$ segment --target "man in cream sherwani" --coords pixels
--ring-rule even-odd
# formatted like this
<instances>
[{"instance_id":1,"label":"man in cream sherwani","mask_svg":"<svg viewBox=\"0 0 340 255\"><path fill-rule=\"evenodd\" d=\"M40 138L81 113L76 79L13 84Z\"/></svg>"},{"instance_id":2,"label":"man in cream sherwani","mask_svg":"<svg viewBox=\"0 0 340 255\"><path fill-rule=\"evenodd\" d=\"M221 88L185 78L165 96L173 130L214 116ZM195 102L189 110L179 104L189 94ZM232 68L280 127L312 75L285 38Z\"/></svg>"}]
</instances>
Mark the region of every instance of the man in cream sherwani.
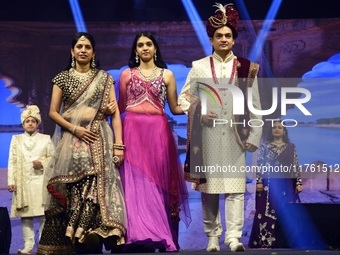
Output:
<instances>
[{"instance_id":1,"label":"man in cream sherwani","mask_svg":"<svg viewBox=\"0 0 340 255\"><path fill-rule=\"evenodd\" d=\"M11 212L11 217L21 217L23 238L25 245L23 250L18 250L19 253L31 253L35 243L34 238L33 217L39 217L39 234L41 235L45 220L44 214L43 197L43 180L44 172L54 152L54 148L50 136L37 133L36 129L41 122L41 118L39 109L36 105L27 106L27 110L23 111L21 115L21 121L25 131L23 134L13 136L11 142L8 166L8 191L13 192Z\"/></svg>"},{"instance_id":2,"label":"man in cream sherwani","mask_svg":"<svg viewBox=\"0 0 340 255\"><path fill-rule=\"evenodd\" d=\"M223 84L226 84L239 87L243 93L246 103L247 101L247 88L252 86L252 99L254 108L261 110L257 79L259 65L246 59L235 56L231 50L238 33L237 28L238 14L234 7L229 5L223 6L218 4L219 10L217 14L209 18L207 25L207 32L214 50L211 56L192 62L192 69L188 75L186 82L179 96L179 105L187 114L191 103L187 100L189 91L194 98L192 93L197 91L201 99L205 93L207 109L206 114L201 116L202 134L202 157L204 166L215 166L226 167L222 173L215 172L205 173L207 183L193 184L192 188L201 192L203 214L204 230L208 237L207 251L220 251L219 240L223 230L221 223L219 208L219 194L225 194L225 210L226 224L225 245L229 247L231 251L245 251L244 245L238 241L241 239L244 219L244 197L246 178L245 172L240 171L246 165L245 160L246 151L253 152L258 148L262 131L261 123L261 117L253 114L244 103L244 115L233 115L233 98L229 88L223 88ZM208 96L207 91L214 96L216 103ZM222 124L217 124L217 119L223 119ZM201 79L202 83L192 82L196 79ZM251 122L252 129L248 124L249 119L256 121ZM231 125L231 122L244 123ZM214 91L220 96L220 102ZM235 170L237 172L229 172Z\"/></svg>"}]
</instances>

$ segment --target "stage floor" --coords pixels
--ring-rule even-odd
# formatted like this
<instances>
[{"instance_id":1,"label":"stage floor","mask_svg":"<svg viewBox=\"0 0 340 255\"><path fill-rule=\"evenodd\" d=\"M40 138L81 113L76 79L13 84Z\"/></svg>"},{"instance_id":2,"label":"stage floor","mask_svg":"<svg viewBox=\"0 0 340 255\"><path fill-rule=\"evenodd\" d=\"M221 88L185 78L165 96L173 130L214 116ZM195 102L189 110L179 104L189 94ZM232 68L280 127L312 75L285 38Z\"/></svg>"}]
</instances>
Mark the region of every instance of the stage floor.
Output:
<instances>
[{"instance_id":1,"label":"stage floor","mask_svg":"<svg viewBox=\"0 0 340 255\"><path fill-rule=\"evenodd\" d=\"M237 252L236 254L240 254L261 255L304 255L308 254L313 255L331 255L340 254L340 250L291 250L287 249L283 250L284 249L256 250L250 250L246 249L246 251L242 252ZM209 252L205 250L181 250L178 252L170 253L173 254L190 255L199 254L213 254ZM133 255L140 254L147 255L156 254L156 253L165 254L157 251L154 253L113 253L116 254ZM230 251L227 249L221 249L221 251L216 253L212 253L215 254L221 255L228 254L234 254L234 253ZM103 254L111 254L110 252L104 251L103 250ZM17 253L10 253L10 255L15 254L19 254ZM32 253L30 254L34 254L36 253ZM90 254L85 254L88 255Z\"/></svg>"},{"instance_id":2,"label":"stage floor","mask_svg":"<svg viewBox=\"0 0 340 255\"><path fill-rule=\"evenodd\" d=\"M194 191L190 189L190 183L188 183L189 201L191 212L192 222L187 229L184 224L180 223L179 243L181 248L179 254L196 254L207 253L205 249L207 244L207 239L203 231L202 214L202 209L201 205L200 192ZM340 191L327 191L305 190L300 194L301 201L304 203L321 203L340 204ZM243 231L243 235L240 241L247 247L252 226L254 213L253 208L255 205L252 200L255 195L247 191L245 194L245 219ZM331 250L325 251L300 250L274 249L269 250L263 249L247 249L246 252L253 255L260 254L288 254L303 254L310 253L319 255L324 254L333 254L340 251L335 251ZM17 254L18 249L22 249L24 245L22 237L21 222L20 218L11 218L12 236L12 241L10 251L11 254ZM0 198L1 196L0 207L6 207L10 213L12 194L7 190L0 190ZM231 253L223 243L224 239L224 233L220 240L220 244L221 250L219 254ZM36 244L32 252L36 252L38 240L38 221L34 220ZM220 206L222 221L224 223L224 205L223 196L220 196ZM247 190L252 190L250 186L254 184L249 183L247 186Z\"/></svg>"}]
</instances>

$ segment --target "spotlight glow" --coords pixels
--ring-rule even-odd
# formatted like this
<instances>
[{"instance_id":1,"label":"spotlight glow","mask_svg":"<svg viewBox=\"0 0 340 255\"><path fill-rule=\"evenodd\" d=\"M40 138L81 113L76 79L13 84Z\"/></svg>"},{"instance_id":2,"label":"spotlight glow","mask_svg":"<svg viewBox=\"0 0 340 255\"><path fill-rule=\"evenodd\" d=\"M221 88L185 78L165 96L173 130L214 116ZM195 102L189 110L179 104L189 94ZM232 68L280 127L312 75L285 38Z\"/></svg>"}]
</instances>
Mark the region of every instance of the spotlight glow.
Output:
<instances>
[{"instance_id":1,"label":"spotlight glow","mask_svg":"<svg viewBox=\"0 0 340 255\"><path fill-rule=\"evenodd\" d=\"M271 5L260 31L260 32L257 38L249 56L249 60L256 62L261 53L262 53L262 49L267 36L272 24L275 19L276 15L281 4L282 0L274 0Z\"/></svg>"},{"instance_id":2,"label":"spotlight glow","mask_svg":"<svg viewBox=\"0 0 340 255\"><path fill-rule=\"evenodd\" d=\"M69 0L69 1L71 8L75 23L77 28L77 32L87 32L86 26L83 18L81 10L79 4L78 0Z\"/></svg>"},{"instance_id":3,"label":"spotlight glow","mask_svg":"<svg viewBox=\"0 0 340 255\"><path fill-rule=\"evenodd\" d=\"M256 33L251 21L251 20L246 7L243 0L235 0L236 5L241 17L242 17L244 23L247 24L246 28L250 28L248 30L248 34L249 32L251 36L251 40L256 40ZM267 77L273 77L273 74L270 66L264 54L263 53L262 48L259 54L259 55L262 54L262 62L263 70L267 73ZM247 58L252 61L255 62L259 61L258 60L258 58L256 59L254 59L249 56ZM272 84L275 87L278 85Z\"/></svg>"},{"instance_id":4,"label":"spotlight glow","mask_svg":"<svg viewBox=\"0 0 340 255\"><path fill-rule=\"evenodd\" d=\"M201 44L206 55L207 56L211 55L212 49L212 47L210 43L209 44L209 39L206 33L206 29L194 5L191 0L182 0L182 4L183 4L185 9L194 28L198 38Z\"/></svg>"}]
</instances>

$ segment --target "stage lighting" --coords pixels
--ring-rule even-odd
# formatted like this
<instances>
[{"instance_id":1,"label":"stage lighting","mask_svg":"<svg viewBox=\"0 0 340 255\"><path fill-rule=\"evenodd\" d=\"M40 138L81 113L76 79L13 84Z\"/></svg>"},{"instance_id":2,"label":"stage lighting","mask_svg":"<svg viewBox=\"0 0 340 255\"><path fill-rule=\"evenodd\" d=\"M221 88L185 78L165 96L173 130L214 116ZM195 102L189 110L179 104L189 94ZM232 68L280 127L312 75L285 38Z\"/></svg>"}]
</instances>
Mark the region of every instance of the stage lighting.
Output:
<instances>
[{"instance_id":1,"label":"stage lighting","mask_svg":"<svg viewBox=\"0 0 340 255\"><path fill-rule=\"evenodd\" d=\"M69 0L69 1L71 8L75 23L77 28L77 32L87 32L86 26L83 18L81 10L79 4L78 0Z\"/></svg>"},{"instance_id":2,"label":"stage lighting","mask_svg":"<svg viewBox=\"0 0 340 255\"><path fill-rule=\"evenodd\" d=\"M209 44L209 39L206 33L206 29L194 5L191 0L182 0L182 4L183 4L185 9L194 28L198 38L206 55L207 56L211 55L212 49L212 47L210 43Z\"/></svg>"}]
</instances>

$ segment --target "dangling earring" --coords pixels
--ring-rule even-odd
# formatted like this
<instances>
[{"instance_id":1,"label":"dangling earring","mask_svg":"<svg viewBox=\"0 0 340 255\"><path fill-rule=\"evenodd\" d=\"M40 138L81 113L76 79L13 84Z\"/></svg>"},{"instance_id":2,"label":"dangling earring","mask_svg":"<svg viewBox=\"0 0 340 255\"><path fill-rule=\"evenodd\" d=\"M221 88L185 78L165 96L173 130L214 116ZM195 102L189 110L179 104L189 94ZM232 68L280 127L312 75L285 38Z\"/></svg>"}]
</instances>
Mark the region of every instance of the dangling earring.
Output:
<instances>
[{"instance_id":1,"label":"dangling earring","mask_svg":"<svg viewBox=\"0 0 340 255\"><path fill-rule=\"evenodd\" d=\"M136 54L136 57L135 58L137 64L139 61L139 57L137 53Z\"/></svg>"},{"instance_id":2,"label":"dangling earring","mask_svg":"<svg viewBox=\"0 0 340 255\"><path fill-rule=\"evenodd\" d=\"M94 56L92 59L92 61L91 65L93 69L96 67L95 58Z\"/></svg>"},{"instance_id":3,"label":"dangling earring","mask_svg":"<svg viewBox=\"0 0 340 255\"><path fill-rule=\"evenodd\" d=\"M75 66L75 61L73 56L72 55L72 60L71 65L73 69Z\"/></svg>"},{"instance_id":4,"label":"dangling earring","mask_svg":"<svg viewBox=\"0 0 340 255\"><path fill-rule=\"evenodd\" d=\"M154 58L155 62L157 60L157 56L155 51Z\"/></svg>"}]
</instances>

